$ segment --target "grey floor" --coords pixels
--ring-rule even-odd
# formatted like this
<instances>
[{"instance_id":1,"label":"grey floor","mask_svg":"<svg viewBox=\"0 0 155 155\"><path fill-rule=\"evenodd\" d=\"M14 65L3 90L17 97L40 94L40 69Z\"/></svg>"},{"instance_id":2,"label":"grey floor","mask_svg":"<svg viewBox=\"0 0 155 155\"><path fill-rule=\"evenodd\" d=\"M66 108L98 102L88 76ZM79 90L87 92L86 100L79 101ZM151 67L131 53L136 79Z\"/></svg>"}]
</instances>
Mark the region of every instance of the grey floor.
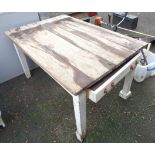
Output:
<instances>
[{"instance_id":1,"label":"grey floor","mask_svg":"<svg viewBox=\"0 0 155 155\"><path fill-rule=\"evenodd\" d=\"M0 85L0 108L2 111L3 118L6 124L6 128L0 128L0 142L79 142L76 140L75 133L76 129L71 96L66 92L40 68L38 68L32 71L32 77L28 80L22 75ZM146 80L142 83L138 83L134 82L132 86L132 96L126 101L122 100L118 95L118 94L122 87L122 82L99 102L97 105L88 100L87 105L87 136L84 142L155 142L155 78L153 77ZM155 52L155 46L151 50ZM146 18L146 15L141 17L141 12L140 17Z\"/></svg>"}]
</instances>

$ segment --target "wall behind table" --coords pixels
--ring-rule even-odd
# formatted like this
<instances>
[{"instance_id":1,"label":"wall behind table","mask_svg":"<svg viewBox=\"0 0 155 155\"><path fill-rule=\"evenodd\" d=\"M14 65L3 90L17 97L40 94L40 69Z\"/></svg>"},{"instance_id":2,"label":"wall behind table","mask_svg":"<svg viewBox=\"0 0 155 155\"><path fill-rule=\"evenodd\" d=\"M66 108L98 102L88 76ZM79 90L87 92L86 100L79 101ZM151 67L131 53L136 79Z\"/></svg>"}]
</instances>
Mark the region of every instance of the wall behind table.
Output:
<instances>
[{"instance_id":1,"label":"wall behind table","mask_svg":"<svg viewBox=\"0 0 155 155\"><path fill-rule=\"evenodd\" d=\"M0 83L2 83L20 75L23 74L23 70L18 57L10 39L6 37L4 33L5 31L15 27L23 25L29 23L34 22L39 20L38 14L36 13L0 13ZM37 67L37 65L32 62L29 58L27 58L28 62L30 68L33 69Z\"/></svg>"}]
</instances>

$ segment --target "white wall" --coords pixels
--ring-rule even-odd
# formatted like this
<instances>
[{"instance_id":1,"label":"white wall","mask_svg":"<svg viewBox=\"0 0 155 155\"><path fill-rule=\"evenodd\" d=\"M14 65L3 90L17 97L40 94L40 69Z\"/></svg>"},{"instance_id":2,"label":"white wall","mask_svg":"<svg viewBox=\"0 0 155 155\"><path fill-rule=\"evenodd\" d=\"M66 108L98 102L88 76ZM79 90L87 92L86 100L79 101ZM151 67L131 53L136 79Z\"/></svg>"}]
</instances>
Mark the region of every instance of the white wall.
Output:
<instances>
[{"instance_id":1,"label":"white wall","mask_svg":"<svg viewBox=\"0 0 155 155\"><path fill-rule=\"evenodd\" d=\"M15 50L10 39L5 36L4 31L8 30L8 29L12 28L39 20L38 15L37 13L0 13L0 83L4 82L22 74L23 74L23 71L19 60ZM36 67L36 65L29 59L28 58L28 62L31 69Z\"/></svg>"}]
</instances>

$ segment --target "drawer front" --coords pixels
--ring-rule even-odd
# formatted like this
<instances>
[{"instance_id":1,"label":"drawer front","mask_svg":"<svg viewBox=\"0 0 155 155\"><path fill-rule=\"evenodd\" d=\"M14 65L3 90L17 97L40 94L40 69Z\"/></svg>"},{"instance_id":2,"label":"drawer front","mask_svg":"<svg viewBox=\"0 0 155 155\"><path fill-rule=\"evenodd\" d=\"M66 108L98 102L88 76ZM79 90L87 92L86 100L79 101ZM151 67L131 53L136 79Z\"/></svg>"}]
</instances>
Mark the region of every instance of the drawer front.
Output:
<instances>
[{"instance_id":1,"label":"drawer front","mask_svg":"<svg viewBox=\"0 0 155 155\"><path fill-rule=\"evenodd\" d=\"M136 66L140 59L141 55L141 53L138 54L127 63L119 70L107 80L102 84L94 90L95 89L89 89L87 92L88 98L94 102L96 103L105 95L113 89L115 85L125 77L129 72L134 70Z\"/></svg>"}]
</instances>

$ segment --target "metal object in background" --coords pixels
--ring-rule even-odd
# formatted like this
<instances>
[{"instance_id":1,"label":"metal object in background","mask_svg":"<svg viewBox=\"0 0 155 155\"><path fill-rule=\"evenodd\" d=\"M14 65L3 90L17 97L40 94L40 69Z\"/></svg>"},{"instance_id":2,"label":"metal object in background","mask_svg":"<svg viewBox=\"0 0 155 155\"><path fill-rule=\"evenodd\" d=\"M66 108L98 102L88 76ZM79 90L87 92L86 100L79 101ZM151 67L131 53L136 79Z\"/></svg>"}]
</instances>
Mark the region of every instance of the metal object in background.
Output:
<instances>
[{"instance_id":1,"label":"metal object in background","mask_svg":"<svg viewBox=\"0 0 155 155\"><path fill-rule=\"evenodd\" d=\"M115 24L117 28L119 26L121 27L129 29L136 29L138 21L138 16L133 15L129 14L126 12L116 12L112 14L114 15L113 16L112 20L113 18L112 22L114 26Z\"/></svg>"},{"instance_id":2,"label":"metal object in background","mask_svg":"<svg viewBox=\"0 0 155 155\"><path fill-rule=\"evenodd\" d=\"M154 41L155 41L155 36L151 35L145 33L132 30L126 29L127 28L118 27L117 32L119 32L120 33L131 37L134 38L144 41L148 43L150 43Z\"/></svg>"},{"instance_id":3,"label":"metal object in background","mask_svg":"<svg viewBox=\"0 0 155 155\"><path fill-rule=\"evenodd\" d=\"M102 24L97 24L95 25L102 26L104 28L115 31L117 31L117 32L133 38L144 41L148 43L150 43L154 41L155 41L155 36L141 32L140 32L126 28L122 27L122 23L126 21L125 20L130 23L129 18L130 17L134 15L128 15L128 13L126 12L124 13L119 13L117 14L121 14L122 20L120 21L114 22L115 19L114 14L115 14L116 17L116 13L111 14L108 14L108 22L105 22L103 18L101 16L102 21L99 22ZM133 25L135 25L131 27L135 27L137 26L138 18L137 21L136 21L132 22L134 23ZM137 16L134 16L135 18L135 20ZM134 22L136 22L135 24Z\"/></svg>"}]
</instances>

